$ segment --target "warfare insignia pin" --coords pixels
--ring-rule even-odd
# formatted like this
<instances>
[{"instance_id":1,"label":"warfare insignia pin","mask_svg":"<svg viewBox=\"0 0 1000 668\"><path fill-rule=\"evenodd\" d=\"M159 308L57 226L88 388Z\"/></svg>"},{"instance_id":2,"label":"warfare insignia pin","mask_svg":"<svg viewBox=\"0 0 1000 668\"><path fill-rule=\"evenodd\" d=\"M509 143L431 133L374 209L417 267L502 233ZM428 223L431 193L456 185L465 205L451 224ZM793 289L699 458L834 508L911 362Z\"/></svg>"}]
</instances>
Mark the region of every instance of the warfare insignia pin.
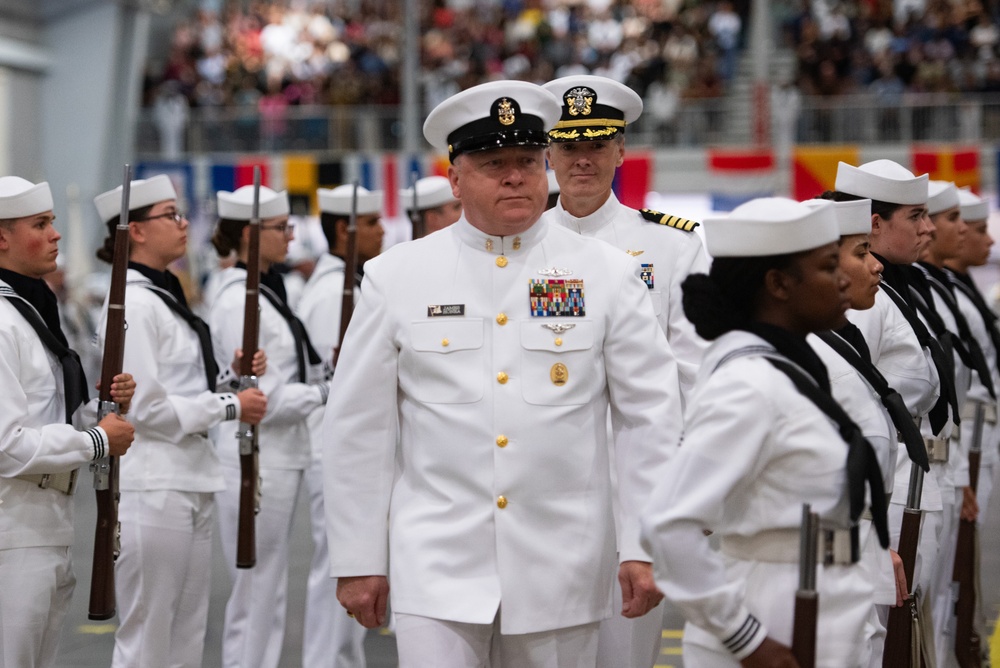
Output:
<instances>
[{"instance_id":1,"label":"warfare insignia pin","mask_svg":"<svg viewBox=\"0 0 1000 668\"><path fill-rule=\"evenodd\" d=\"M633 257L636 257L644 253L644 250L632 251L634 250L626 250L626 253Z\"/></svg>"},{"instance_id":2,"label":"warfare insignia pin","mask_svg":"<svg viewBox=\"0 0 1000 668\"><path fill-rule=\"evenodd\" d=\"M592 106L593 102L596 97L596 92L589 88L585 87L578 87L568 91L564 97L565 102L568 108L568 113L572 116L589 116L592 112Z\"/></svg>"},{"instance_id":3,"label":"warfare insignia pin","mask_svg":"<svg viewBox=\"0 0 1000 668\"><path fill-rule=\"evenodd\" d=\"M531 315L541 317L585 317L585 308L583 284L583 279L563 280L529 279L529 292Z\"/></svg>"},{"instance_id":4,"label":"warfare insignia pin","mask_svg":"<svg viewBox=\"0 0 1000 668\"><path fill-rule=\"evenodd\" d=\"M552 268L538 270L538 274L545 276L552 277L561 277L565 276L572 275L572 270L561 268L552 267Z\"/></svg>"},{"instance_id":5,"label":"warfare insignia pin","mask_svg":"<svg viewBox=\"0 0 1000 668\"><path fill-rule=\"evenodd\" d=\"M549 329L556 334L561 334L577 326L573 323L543 323L542 327Z\"/></svg>"}]
</instances>

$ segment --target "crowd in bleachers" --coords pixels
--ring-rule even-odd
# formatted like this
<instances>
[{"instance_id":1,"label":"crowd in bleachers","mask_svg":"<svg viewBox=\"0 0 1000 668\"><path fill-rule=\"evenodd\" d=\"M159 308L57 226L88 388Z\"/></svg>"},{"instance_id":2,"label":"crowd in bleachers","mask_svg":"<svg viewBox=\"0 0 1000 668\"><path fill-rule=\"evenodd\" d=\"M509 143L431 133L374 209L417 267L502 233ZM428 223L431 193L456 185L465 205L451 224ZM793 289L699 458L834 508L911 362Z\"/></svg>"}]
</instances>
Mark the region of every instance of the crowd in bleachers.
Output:
<instances>
[{"instance_id":1,"label":"crowd in bleachers","mask_svg":"<svg viewBox=\"0 0 1000 668\"><path fill-rule=\"evenodd\" d=\"M499 77L541 82L573 73L603 74L626 83L643 95L651 93L666 101L720 96L733 72L744 32L748 2L689 2L682 0L439 0L421 3L421 85L425 111L458 90ZM392 0L362 0L291 1L287 2L226 3L219 13L204 9L175 27L168 54L149 60L145 103L152 106L158 97L182 95L191 107L233 106L256 107L263 115L276 114L289 105L393 105L399 102L400 61L403 45L403 3Z\"/></svg>"},{"instance_id":2,"label":"crowd in bleachers","mask_svg":"<svg viewBox=\"0 0 1000 668\"><path fill-rule=\"evenodd\" d=\"M979 0L920 0L913 2L878 0L839 3L835 0L810 0L784 23L786 42L796 53L799 89L805 94L832 96L841 94L871 92L888 99L908 93L1000 92L1000 37L995 6Z\"/></svg>"}]
</instances>

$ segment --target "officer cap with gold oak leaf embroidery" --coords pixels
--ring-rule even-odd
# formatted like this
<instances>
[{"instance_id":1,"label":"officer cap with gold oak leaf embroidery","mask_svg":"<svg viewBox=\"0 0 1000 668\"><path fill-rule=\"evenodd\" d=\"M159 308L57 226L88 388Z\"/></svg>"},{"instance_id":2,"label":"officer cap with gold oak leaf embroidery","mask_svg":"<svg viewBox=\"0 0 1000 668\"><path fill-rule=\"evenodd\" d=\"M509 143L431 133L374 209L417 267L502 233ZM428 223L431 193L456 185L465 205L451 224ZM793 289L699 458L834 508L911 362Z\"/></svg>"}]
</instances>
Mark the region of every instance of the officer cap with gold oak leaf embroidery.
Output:
<instances>
[{"instance_id":1,"label":"officer cap with gold oak leaf embroidery","mask_svg":"<svg viewBox=\"0 0 1000 668\"><path fill-rule=\"evenodd\" d=\"M562 105L562 113L559 121L549 133L553 142L588 141L614 138L624 132L626 125L635 121L643 111L643 104L639 95L627 86L609 78L592 75L577 75L556 79L542 86L560 98Z\"/></svg>"},{"instance_id":2,"label":"officer cap with gold oak leaf embroidery","mask_svg":"<svg viewBox=\"0 0 1000 668\"><path fill-rule=\"evenodd\" d=\"M527 82L506 80L485 83L465 90L445 100L432 110L423 126L424 137L436 149L447 152L452 163L460 154L497 148L516 146L529 146L544 147L548 145L547 130L555 124L559 117L559 102L553 95L541 87Z\"/></svg>"}]
</instances>

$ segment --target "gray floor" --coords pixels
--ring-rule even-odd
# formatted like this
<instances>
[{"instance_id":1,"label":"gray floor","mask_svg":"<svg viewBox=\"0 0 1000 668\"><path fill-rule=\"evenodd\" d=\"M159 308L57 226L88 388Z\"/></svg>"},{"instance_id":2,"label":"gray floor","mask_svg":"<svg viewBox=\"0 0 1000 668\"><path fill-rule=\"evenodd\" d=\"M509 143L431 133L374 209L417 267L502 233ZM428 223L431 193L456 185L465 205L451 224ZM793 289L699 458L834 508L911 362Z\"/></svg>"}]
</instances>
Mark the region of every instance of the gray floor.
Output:
<instances>
[{"instance_id":1,"label":"gray floor","mask_svg":"<svg viewBox=\"0 0 1000 668\"><path fill-rule=\"evenodd\" d=\"M112 654L114 622L91 622L87 620L87 610L95 513L90 476L81 476L81 484L77 496L77 542L74 548L77 589L63 634L58 665L62 668L89 668L109 666ZM281 666L291 668L301 667L301 648L306 577L312 550L308 521L308 507L301 497L294 525L290 567L288 623ZM993 494L990 511L991 520L981 535L983 557L984 601L992 629L1000 610L1000 494ZM212 587L204 666L213 668L221 665L220 652L222 616L229 589L228 576L221 558L221 550L216 543L212 577ZM682 668L681 645L682 620L676 610L669 609L665 612L663 646L658 668ZM394 639L386 631L371 631L366 641L368 668L390 668L397 665Z\"/></svg>"}]
</instances>

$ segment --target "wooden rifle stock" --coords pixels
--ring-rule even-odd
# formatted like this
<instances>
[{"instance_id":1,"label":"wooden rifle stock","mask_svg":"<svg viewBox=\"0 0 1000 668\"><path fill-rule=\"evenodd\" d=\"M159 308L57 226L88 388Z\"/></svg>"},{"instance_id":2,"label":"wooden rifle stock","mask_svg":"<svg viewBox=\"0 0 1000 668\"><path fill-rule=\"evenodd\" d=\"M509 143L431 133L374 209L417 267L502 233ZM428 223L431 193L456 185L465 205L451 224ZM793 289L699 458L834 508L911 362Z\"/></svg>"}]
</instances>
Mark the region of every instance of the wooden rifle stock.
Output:
<instances>
[{"instance_id":1,"label":"wooden rifle stock","mask_svg":"<svg viewBox=\"0 0 1000 668\"><path fill-rule=\"evenodd\" d=\"M957 547L952 579L958 586L958 596L955 607L956 620L955 631L955 654L960 668L977 668L981 667L980 638L975 626L977 604L976 597L976 579L978 575L978 542L976 521L960 519L957 542ZM977 490L981 459L982 433L985 420L985 406L977 401L975 405L976 410L973 426L974 432L969 454L969 465L970 487L974 494Z\"/></svg>"},{"instance_id":2,"label":"wooden rifle stock","mask_svg":"<svg viewBox=\"0 0 1000 668\"><path fill-rule=\"evenodd\" d=\"M903 563L909 597L901 607L891 607L889 611L883 661L883 668L919 668L923 665L922 656L922 643L920 639L918 614L919 606L914 578L915 561L918 547L921 516L920 503L924 471L917 465L911 463L911 474L907 504L903 515L900 539L897 552Z\"/></svg>"},{"instance_id":3,"label":"wooden rifle stock","mask_svg":"<svg viewBox=\"0 0 1000 668\"><path fill-rule=\"evenodd\" d=\"M794 613L792 651L800 668L815 668L818 609L819 598L816 588L816 575L819 523L818 515L811 512L809 504L803 504L802 515L802 525L800 533L799 584L795 599Z\"/></svg>"},{"instance_id":4,"label":"wooden rifle stock","mask_svg":"<svg viewBox=\"0 0 1000 668\"><path fill-rule=\"evenodd\" d=\"M120 552L120 529L118 519L119 483L118 457L108 454L90 465L93 472L97 514L88 617L91 621L111 619L116 613L114 563ZM114 251L100 383L98 417L98 422L111 412L118 412L118 406L112 401L111 388L115 376L122 372L125 338L125 294L129 249L129 203L132 168L126 163L124 170L120 216L115 232Z\"/></svg>"},{"instance_id":5,"label":"wooden rifle stock","mask_svg":"<svg viewBox=\"0 0 1000 668\"><path fill-rule=\"evenodd\" d=\"M347 230L347 238L344 275L344 284L342 292L341 317L338 342L333 352L333 363L335 367L339 358L341 347L353 314L354 306L354 279L357 269L358 256L357 241L357 206L358 184L356 180L353 185L351 210Z\"/></svg>"},{"instance_id":6,"label":"wooden rifle stock","mask_svg":"<svg viewBox=\"0 0 1000 668\"><path fill-rule=\"evenodd\" d=\"M237 435L239 439L241 480L240 486L236 564L237 568L253 568L256 563L255 517L259 509L259 446L257 425L241 422ZM259 167L254 167L254 190L251 217L249 224L245 303L243 328L242 355L240 362L240 390L257 387L257 379L253 372L253 360L258 348L259 327L260 237L259 196L261 176Z\"/></svg>"}]
</instances>

